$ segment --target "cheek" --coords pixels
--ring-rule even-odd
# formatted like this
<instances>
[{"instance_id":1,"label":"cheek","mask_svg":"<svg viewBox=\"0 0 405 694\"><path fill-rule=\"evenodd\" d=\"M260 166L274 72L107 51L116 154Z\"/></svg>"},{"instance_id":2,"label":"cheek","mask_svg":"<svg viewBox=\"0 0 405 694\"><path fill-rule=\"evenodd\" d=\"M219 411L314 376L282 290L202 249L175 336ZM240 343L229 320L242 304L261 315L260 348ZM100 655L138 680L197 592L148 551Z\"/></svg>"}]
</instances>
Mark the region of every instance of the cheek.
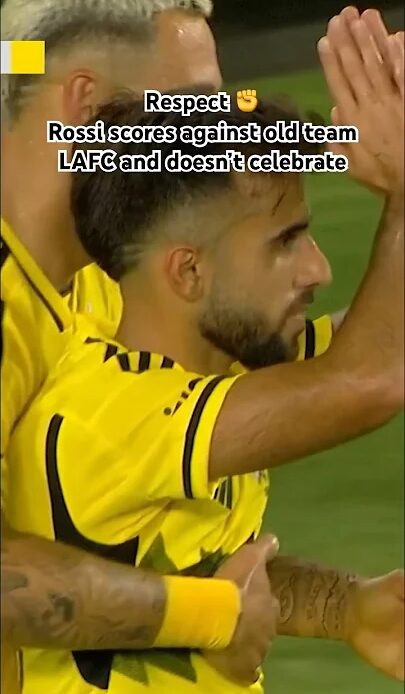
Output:
<instances>
[{"instance_id":1,"label":"cheek","mask_svg":"<svg viewBox=\"0 0 405 694\"><path fill-rule=\"evenodd\" d=\"M262 294L268 310L272 311L273 315L283 314L294 298L294 264L290 254L273 254L268 258L263 258L261 262L263 267L261 276L257 272L257 280L259 283L259 276L261 286L257 288Z\"/></svg>"}]
</instances>

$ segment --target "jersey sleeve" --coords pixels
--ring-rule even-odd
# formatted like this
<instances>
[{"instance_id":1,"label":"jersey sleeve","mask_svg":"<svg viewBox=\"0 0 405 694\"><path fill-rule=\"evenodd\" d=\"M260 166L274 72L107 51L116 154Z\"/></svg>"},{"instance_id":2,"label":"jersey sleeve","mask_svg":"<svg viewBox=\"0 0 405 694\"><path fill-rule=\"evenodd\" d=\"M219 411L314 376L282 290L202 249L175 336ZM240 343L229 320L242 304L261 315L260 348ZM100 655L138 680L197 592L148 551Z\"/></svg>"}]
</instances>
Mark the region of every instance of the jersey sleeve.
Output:
<instances>
[{"instance_id":1,"label":"jersey sleeve","mask_svg":"<svg viewBox=\"0 0 405 694\"><path fill-rule=\"evenodd\" d=\"M155 369L142 374L124 373L117 380L111 368L111 389L107 379L103 378L103 391L99 390L96 378L91 388L84 383L79 397L94 402L94 412L85 414L77 404L74 413L52 418L45 440L53 442L53 452L47 448L48 461L53 459L67 503L75 517L96 513L99 518L128 516L132 525L136 513L143 524L153 513L154 505L177 500L211 498L218 484L209 481L208 469L211 441L216 421L227 394L238 377L202 377L173 369Z\"/></svg>"}]
</instances>

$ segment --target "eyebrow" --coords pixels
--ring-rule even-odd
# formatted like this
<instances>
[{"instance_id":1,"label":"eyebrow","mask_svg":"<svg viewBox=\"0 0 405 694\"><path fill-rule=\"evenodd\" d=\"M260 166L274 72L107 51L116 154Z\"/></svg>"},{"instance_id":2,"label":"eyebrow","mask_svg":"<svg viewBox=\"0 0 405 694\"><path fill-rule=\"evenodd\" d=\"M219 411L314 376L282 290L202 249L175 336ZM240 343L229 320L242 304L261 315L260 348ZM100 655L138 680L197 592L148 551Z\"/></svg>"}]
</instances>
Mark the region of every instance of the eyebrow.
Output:
<instances>
[{"instance_id":1,"label":"eyebrow","mask_svg":"<svg viewBox=\"0 0 405 694\"><path fill-rule=\"evenodd\" d=\"M289 233L297 232L306 230L309 226L311 221L311 217L308 217L299 221L287 227L284 227L277 235L272 238L274 239L278 239L285 235Z\"/></svg>"}]
</instances>

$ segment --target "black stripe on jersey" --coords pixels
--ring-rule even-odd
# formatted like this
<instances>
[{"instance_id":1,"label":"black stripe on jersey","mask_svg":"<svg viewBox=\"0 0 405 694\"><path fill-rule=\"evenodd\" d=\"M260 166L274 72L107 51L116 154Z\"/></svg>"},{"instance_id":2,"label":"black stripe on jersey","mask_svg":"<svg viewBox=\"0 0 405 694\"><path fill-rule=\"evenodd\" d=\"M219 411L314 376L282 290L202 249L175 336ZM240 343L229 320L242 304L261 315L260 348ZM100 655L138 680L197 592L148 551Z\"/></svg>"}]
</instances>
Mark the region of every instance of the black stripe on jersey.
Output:
<instances>
[{"instance_id":1,"label":"black stripe on jersey","mask_svg":"<svg viewBox=\"0 0 405 694\"><path fill-rule=\"evenodd\" d=\"M232 509L233 495L233 481L231 477L229 477L227 481L227 493L226 504L227 508Z\"/></svg>"},{"instance_id":2,"label":"black stripe on jersey","mask_svg":"<svg viewBox=\"0 0 405 694\"><path fill-rule=\"evenodd\" d=\"M64 325L61 319L47 300L32 281L28 275L16 259L16 261L19 267L25 278L36 294L45 306L49 312L60 332L64 332Z\"/></svg>"},{"instance_id":3,"label":"black stripe on jersey","mask_svg":"<svg viewBox=\"0 0 405 694\"><path fill-rule=\"evenodd\" d=\"M182 465L183 485L185 497L189 499L193 499L191 476L191 463L195 439L196 434L203 410L208 399L219 383L224 380L225 376L217 376L207 384L198 399L189 423L186 434Z\"/></svg>"},{"instance_id":4,"label":"black stripe on jersey","mask_svg":"<svg viewBox=\"0 0 405 694\"><path fill-rule=\"evenodd\" d=\"M99 338L86 337L85 344L91 344L100 343L104 341Z\"/></svg>"},{"instance_id":5,"label":"black stripe on jersey","mask_svg":"<svg viewBox=\"0 0 405 694\"><path fill-rule=\"evenodd\" d=\"M117 354L118 350L118 346L111 343L105 343L105 341L99 338L86 337L85 344L89 344L102 343L106 345L105 355L103 361L105 362Z\"/></svg>"},{"instance_id":6,"label":"black stripe on jersey","mask_svg":"<svg viewBox=\"0 0 405 694\"><path fill-rule=\"evenodd\" d=\"M306 320L305 339L305 359L310 359L314 357L315 353L315 329L313 321L309 320Z\"/></svg>"},{"instance_id":7,"label":"black stripe on jersey","mask_svg":"<svg viewBox=\"0 0 405 694\"><path fill-rule=\"evenodd\" d=\"M132 370L130 368L129 357L127 353L122 353L117 356L117 359L122 370L124 371L128 371Z\"/></svg>"},{"instance_id":8,"label":"black stripe on jersey","mask_svg":"<svg viewBox=\"0 0 405 694\"><path fill-rule=\"evenodd\" d=\"M227 493L227 480L225 480L221 485L219 493L219 496L218 500L224 507L225 505L225 501Z\"/></svg>"},{"instance_id":9,"label":"black stripe on jersey","mask_svg":"<svg viewBox=\"0 0 405 694\"><path fill-rule=\"evenodd\" d=\"M111 559L131 566L135 565L139 542L138 536L118 545L106 545L92 541L82 535L77 529L69 513L64 497L58 470L57 453L59 436L64 419L61 415L56 414L52 417L48 430L46 440L46 467L48 487L50 498L53 524L55 539L84 550L107 559ZM102 651L88 651L72 652L72 656L83 679L89 684L100 689L108 690L114 654L115 652L108 650Z\"/></svg>"},{"instance_id":10,"label":"black stripe on jersey","mask_svg":"<svg viewBox=\"0 0 405 694\"><path fill-rule=\"evenodd\" d=\"M3 326L4 306L4 302L1 297L0 304L1 337L0 346L0 364L2 364L3 348ZM1 244L0 248L1 254L1 263L0 268L2 268L6 260L10 253L9 249L5 242L1 238Z\"/></svg>"},{"instance_id":11,"label":"black stripe on jersey","mask_svg":"<svg viewBox=\"0 0 405 694\"><path fill-rule=\"evenodd\" d=\"M104 362L108 361L110 358L116 355L118 350L118 346L110 343L108 343L106 349L104 358Z\"/></svg>"},{"instance_id":12,"label":"black stripe on jersey","mask_svg":"<svg viewBox=\"0 0 405 694\"><path fill-rule=\"evenodd\" d=\"M9 248L3 239L1 239L0 254L0 268L2 268L4 264L10 253L10 249Z\"/></svg>"},{"instance_id":13,"label":"black stripe on jersey","mask_svg":"<svg viewBox=\"0 0 405 694\"><path fill-rule=\"evenodd\" d=\"M171 359L165 356L162 361L161 368L173 368L174 364L174 361Z\"/></svg>"},{"instance_id":14,"label":"black stripe on jersey","mask_svg":"<svg viewBox=\"0 0 405 694\"><path fill-rule=\"evenodd\" d=\"M150 365L151 355L149 352L141 351L139 355L139 372L143 372L149 369Z\"/></svg>"}]
</instances>

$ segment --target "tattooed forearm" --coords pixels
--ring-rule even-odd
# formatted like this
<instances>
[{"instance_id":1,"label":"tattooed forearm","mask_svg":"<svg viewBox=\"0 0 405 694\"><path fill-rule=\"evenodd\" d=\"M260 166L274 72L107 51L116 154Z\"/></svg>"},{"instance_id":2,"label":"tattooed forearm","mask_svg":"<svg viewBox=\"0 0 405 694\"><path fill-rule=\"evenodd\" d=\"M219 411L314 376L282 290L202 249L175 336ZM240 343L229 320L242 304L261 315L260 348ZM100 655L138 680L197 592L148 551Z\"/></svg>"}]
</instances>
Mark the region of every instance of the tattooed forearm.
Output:
<instances>
[{"instance_id":1,"label":"tattooed forearm","mask_svg":"<svg viewBox=\"0 0 405 694\"><path fill-rule=\"evenodd\" d=\"M356 584L357 577L352 574L341 572L335 569L327 569L315 564L307 562L291 557L277 557L268 567L268 571L272 589L280 603L280 616L278 633L282 635L314 637L334 639L344 639L350 595Z\"/></svg>"},{"instance_id":2,"label":"tattooed forearm","mask_svg":"<svg viewBox=\"0 0 405 694\"><path fill-rule=\"evenodd\" d=\"M2 629L17 647L84 649L129 649L146 648L152 645L161 626L164 614L166 597L164 583L160 577L97 558L64 545L25 535L8 532L2 536L1 565Z\"/></svg>"}]
</instances>

